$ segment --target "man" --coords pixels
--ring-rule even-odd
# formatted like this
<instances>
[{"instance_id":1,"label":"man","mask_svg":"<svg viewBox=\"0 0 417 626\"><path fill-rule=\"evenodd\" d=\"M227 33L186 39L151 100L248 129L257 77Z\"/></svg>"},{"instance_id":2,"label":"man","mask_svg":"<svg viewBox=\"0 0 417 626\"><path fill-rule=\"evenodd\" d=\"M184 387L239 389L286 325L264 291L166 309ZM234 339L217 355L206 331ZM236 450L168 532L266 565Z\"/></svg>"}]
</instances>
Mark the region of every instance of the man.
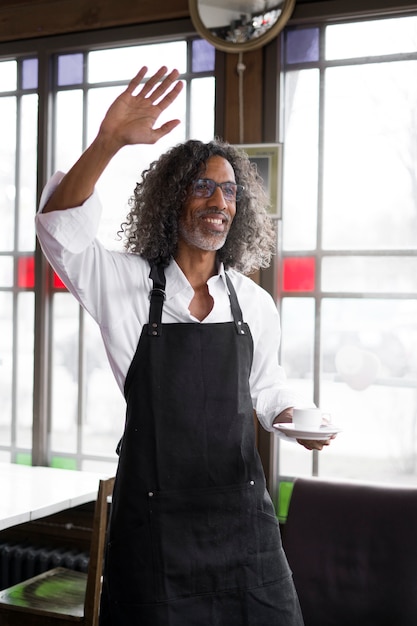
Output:
<instances>
[{"instance_id":1,"label":"man","mask_svg":"<svg viewBox=\"0 0 417 626\"><path fill-rule=\"evenodd\" d=\"M99 210L94 185L113 156L125 145L154 143L180 123L174 119L154 129L158 117L182 91L177 72L162 68L144 83L138 95L133 94L147 73L144 67L108 110L95 140L65 176L56 175L45 190L37 220L37 231L45 254L72 293L99 324L112 368L128 406L114 493L105 568L100 621L101 626L280 626L300 626L302 619L290 571L281 547L279 530L255 444L253 410L270 431L274 420L290 421L293 402L278 362L279 318L271 297L242 273L267 265L273 252L274 233L266 211L261 181L245 156L227 144L217 141L204 144L195 140L174 148L153 164L138 183L126 223L121 226L126 238L126 253L107 252L95 238ZM303 442L303 446L321 449L323 442Z\"/></svg>"}]
</instances>

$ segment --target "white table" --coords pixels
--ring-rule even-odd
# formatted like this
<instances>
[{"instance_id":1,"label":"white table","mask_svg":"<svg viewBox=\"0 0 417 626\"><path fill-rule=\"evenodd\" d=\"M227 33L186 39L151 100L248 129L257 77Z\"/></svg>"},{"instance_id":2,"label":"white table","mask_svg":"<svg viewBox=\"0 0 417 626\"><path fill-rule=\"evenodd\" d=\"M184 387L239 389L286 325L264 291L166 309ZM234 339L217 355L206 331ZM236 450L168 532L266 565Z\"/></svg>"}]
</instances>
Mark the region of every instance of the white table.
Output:
<instances>
[{"instance_id":1,"label":"white table","mask_svg":"<svg viewBox=\"0 0 417 626\"><path fill-rule=\"evenodd\" d=\"M32 467L14 464L0 463L0 530L19 524L40 518L88 502L96 500L100 478L108 477L102 474L44 467Z\"/></svg>"}]
</instances>

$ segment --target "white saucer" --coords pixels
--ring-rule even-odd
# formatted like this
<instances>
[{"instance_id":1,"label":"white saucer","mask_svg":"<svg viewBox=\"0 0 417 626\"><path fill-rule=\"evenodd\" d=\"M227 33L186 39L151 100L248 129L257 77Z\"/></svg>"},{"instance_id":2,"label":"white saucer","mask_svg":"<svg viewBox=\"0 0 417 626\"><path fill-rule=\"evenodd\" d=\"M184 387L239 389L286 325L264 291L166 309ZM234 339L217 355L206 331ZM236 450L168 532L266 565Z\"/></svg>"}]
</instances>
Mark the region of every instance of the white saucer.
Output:
<instances>
[{"instance_id":1,"label":"white saucer","mask_svg":"<svg viewBox=\"0 0 417 626\"><path fill-rule=\"evenodd\" d=\"M289 437L298 439L315 440L321 441L329 439L331 436L341 432L340 428L330 425L324 425L317 429L296 429L293 423L277 423L273 426Z\"/></svg>"}]
</instances>

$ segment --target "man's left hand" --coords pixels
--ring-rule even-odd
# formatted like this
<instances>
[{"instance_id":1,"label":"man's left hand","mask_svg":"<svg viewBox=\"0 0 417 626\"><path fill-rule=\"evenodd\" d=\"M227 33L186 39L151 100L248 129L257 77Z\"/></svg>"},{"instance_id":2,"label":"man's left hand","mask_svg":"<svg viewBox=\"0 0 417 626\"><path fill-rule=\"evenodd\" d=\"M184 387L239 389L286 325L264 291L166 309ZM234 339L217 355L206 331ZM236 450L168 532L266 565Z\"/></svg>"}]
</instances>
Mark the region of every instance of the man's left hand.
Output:
<instances>
[{"instance_id":1,"label":"man's left hand","mask_svg":"<svg viewBox=\"0 0 417 626\"><path fill-rule=\"evenodd\" d=\"M331 442L337 435L331 435L328 439L324 440L316 441L318 440L297 439L297 442L308 450L322 450L324 446L328 446ZM285 409L274 419L274 423L292 423L293 409L294 408L290 407Z\"/></svg>"}]
</instances>

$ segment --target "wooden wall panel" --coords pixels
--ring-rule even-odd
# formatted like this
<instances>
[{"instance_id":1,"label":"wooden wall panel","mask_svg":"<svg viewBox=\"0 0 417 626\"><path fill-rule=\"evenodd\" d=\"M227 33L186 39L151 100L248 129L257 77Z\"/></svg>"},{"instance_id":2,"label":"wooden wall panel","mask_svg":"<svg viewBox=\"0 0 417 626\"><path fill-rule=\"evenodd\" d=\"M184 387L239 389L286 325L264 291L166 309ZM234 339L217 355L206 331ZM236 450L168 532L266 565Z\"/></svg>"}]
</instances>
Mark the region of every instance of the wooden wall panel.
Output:
<instances>
[{"instance_id":1,"label":"wooden wall panel","mask_svg":"<svg viewBox=\"0 0 417 626\"><path fill-rule=\"evenodd\" d=\"M240 141L239 92L239 77L238 70L239 54L226 54L226 67L224 102L224 138L231 143L257 143L262 141L263 79L263 56L262 49L251 51L242 54L242 61L245 67L243 74L243 141Z\"/></svg>"},{"instance_id":2,"label":"wooden wall panel","mask_svg":"<svg viewBox=\"0 0 417 626\"><path fill-rule=\"evenodd\" d=\"M59 34L72 33L118 26L122 26L189 17L188 0L117 0L0 0L0 41L8 41Z\"/></svg>"}]
</instances>

